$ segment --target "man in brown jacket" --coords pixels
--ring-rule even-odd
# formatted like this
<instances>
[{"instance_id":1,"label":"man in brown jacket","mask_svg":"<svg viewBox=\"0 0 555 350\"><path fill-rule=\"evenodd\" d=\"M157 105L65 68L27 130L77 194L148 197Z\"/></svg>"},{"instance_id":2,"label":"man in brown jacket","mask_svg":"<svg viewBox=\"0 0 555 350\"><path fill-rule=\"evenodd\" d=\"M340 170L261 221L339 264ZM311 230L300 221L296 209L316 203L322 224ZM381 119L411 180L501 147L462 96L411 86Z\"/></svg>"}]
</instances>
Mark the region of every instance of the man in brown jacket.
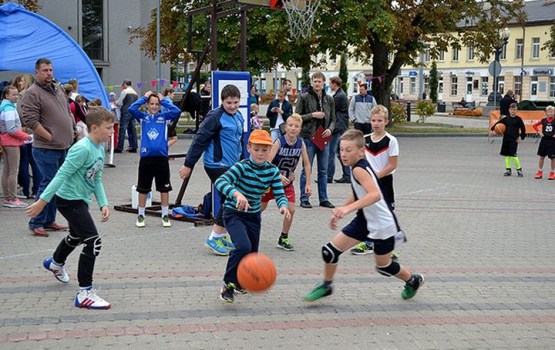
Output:
<instances>
[{"instance_id":1,"label":"man in brown jacket","mask_svg":"<svg viewBox=\"0 0 555 350\"><path fill-rule=\"evenodd\" d=\"M54 82L52 62L46 58L41 58L36 61L35 68L36 82L26 92L21 101L22 118L24 125L33 130L34 135L33 148L33 155L43 177L36 195L37 199L54 177L57 171L64 161L68 150L73 142L74 134L73 120L64 91L58 83ZM56 208L55 201L51 201L38 216L30 220L29 228L33 234L37 236L48 237L46 230L63 230L68 229L55 222L56 214Z\"/></svg>"}]
</instances>

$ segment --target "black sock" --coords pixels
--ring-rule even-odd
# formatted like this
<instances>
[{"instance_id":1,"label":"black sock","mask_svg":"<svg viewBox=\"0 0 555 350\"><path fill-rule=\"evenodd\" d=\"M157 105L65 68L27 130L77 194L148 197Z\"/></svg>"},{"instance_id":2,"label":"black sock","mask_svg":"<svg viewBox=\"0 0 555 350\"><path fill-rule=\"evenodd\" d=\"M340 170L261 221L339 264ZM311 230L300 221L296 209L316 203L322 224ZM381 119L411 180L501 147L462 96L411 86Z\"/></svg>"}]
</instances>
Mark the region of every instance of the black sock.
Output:
<instances>
[{"instance_id":1,"label":"black sock","mask_svg":"<svg viewBox=\"0 0 555 350\"><path fill-rule=\"evenodd\" d=\"M324 286L327 288L331 288L333 283L333 281L324 281Z\"/></svg>"},{"instance_id":2,"label":"black sock","mask_svg":"<svg viewBox=\"0 0 555 350\"><path fill-rule=\"evenodd\" d=\"M288 233L284 233L282 232L280 236L280 238L288 238Z\"/></svg>"}]
</instances>

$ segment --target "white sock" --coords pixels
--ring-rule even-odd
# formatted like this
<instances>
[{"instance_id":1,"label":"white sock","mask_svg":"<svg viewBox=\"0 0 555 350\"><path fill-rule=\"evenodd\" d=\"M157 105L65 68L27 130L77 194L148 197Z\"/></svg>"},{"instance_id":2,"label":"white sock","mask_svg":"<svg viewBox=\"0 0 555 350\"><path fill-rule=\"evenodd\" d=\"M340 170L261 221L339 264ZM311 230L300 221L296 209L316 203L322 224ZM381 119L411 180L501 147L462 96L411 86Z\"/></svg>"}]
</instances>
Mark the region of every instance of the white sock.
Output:
<instances>
[{"instance_id":1,"label":"white sock","mask_svg":"<svg viewBox=\"0 0 555 350\"><path fill-rule=\"evenodd\" d=\"M138 215L146 216L145 215L145 207L138 207Z\"/></svg>"},{"instance_id":2,"label":"white sock","mask_svg":"<svg viewBox=\"0 0 555 350\"><path fill-rule=\"evenodd\" d=\"M89 287L80 287L80 291L87 290L93 289L92 288L92 286L87 286Z\"/></svg>"},{"instance_id":3,"label":"white sock","mask_svg":"<svg viewBox=\"0 0 555 350\"><path fill-rule=\"evenodd\" d=\"M162 212L162 217L167 216L168 216L169 208L169 206L161 206Z\"/></svg>"},{"instance_id":4,"label":"white sock","mask_svg":"<svg viewBox=\"0 0 555 350\"><path fill-rule=\"evenodd\" d=\"M214 239L226 237L227 233L216 233L216 232L212 230L211 235L210 233L209 239Z\"/></svg>"}]
</instances>

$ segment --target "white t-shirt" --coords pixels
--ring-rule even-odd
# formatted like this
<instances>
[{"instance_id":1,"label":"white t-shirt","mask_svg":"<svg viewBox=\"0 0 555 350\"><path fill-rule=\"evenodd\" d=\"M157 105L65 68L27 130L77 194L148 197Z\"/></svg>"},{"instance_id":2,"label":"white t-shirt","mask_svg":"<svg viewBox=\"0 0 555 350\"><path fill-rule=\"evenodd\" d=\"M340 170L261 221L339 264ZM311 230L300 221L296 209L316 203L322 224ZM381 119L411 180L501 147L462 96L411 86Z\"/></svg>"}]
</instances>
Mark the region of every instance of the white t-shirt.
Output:
<instances>
[{"instance_id":1,"label":"white t-shirt","mask_svg":"<svg viewBox=\"0 0 555 350\"><path fill-rule=\"evenodd\" d=\"M365 155L372 168L376 173L384 169L387 165L389 161L389 157L398 156L399 154L399 148L397 140L394 136L386 132L384 136L379 139L373 139L374 133L365 136ZM395 173L395 170L390 173Z\"/></svg>"}]
</instances>

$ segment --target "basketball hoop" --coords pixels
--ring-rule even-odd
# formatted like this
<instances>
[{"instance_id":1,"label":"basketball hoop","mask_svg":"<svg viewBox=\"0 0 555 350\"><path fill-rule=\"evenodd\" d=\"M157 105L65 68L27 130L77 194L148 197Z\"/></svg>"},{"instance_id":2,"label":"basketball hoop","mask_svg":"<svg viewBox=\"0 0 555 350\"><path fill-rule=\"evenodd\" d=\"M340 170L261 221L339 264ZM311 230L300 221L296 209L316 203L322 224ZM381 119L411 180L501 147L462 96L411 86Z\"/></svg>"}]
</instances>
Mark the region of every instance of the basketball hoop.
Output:
<instances>
[{"instance_id":1,"label":"basketball hoop","mask_svg":"<svg viewBox=\"0 0 555 350\"><path fill-rule=\"evenodd\" d=\"M316 12L320 5L321 0L283 0L283 7L287 13L290 26L291 35L296 39L304 38L305 39L311 35L311 31Z\"/></svg>"}]
</instances>

